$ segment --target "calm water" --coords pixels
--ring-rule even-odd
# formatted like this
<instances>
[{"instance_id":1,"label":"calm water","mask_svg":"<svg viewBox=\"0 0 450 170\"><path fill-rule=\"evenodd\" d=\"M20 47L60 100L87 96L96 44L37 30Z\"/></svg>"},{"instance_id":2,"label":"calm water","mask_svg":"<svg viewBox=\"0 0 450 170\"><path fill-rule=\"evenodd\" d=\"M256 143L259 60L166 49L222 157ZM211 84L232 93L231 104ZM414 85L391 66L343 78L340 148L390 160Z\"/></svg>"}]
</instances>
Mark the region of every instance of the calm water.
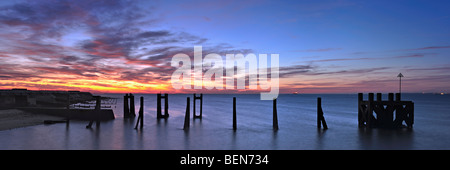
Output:
<instances>
[{"instance_id":1,"label":"calm water","mask_svg":"<svg viewBox=\"0 0 450 170\"><path fill-rule=\"evenodd\" d=\"M203 112L203 119L191 120L190 129L186 131L182 130L186 105L186 97L190 96L192 105L192 95L169 95L169 119L156 120L156 95L144 95L145 101L144 130L134 130L136 119L123 119L123 95L108 95L119 98L117 106L114 110L116 119L111 121L103 122L97 128L95 124L91 130L85 128L88 122L82 121L71 121L69 125L64 124L40 125L4 131L0 131L0 149L146 149L150 150L157 149L276 149L288 150L307 149L450 149L450 95L416 94L403 94L402 100L411 100L415 102L415 123L412 132L405 129L395 130L374 129L370 130L359 130L357 123L357 94L335 94L331 95L319 94L302 94L298 95L281 95L278 99L278 109L279 131L272 131L272 101L260 101L258 95L204 95ZM329 129L325 131L318 131L316 127L316 103L317 97L322 97L322 106ZM232 131L232 100L233 96L237 96L237 115L238 131ZM138 98L143 95L136 94L136 113L139 109Z\"/></svg>"}]
</instances>

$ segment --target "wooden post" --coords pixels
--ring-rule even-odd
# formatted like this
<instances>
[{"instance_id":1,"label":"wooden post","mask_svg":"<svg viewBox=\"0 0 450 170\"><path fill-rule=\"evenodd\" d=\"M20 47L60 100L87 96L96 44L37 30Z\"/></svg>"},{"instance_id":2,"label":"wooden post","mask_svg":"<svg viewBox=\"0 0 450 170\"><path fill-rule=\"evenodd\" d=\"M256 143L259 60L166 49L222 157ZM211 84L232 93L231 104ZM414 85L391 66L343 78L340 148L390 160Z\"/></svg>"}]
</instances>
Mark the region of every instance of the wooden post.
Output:
<instances>
[{"instance_id":1,"label":"wooden post","mask_svg":"<svg viewBox=\"0 0 450 170\"><path fill-rule=\"evenodd\" d=\"M408 115L409 120L407 123L406 121L408 129L412 129L414 121L414 103L411 102L408 108L409 108L409 117Z\"/></svg>"},{"instance_id":2,"label":"wooden post","mask_svg":"<svg viewBox=\"0 0 450 170\"><path fill-rule=\"evenodd\" d=\"M134 95L130 93L129 95L130 101L130 117L134 117L136 116L135 112L135 108Z\"/></svg>"},{"instance_id":3,"label":"wooden post","mask_svg":"<svg viewBox=\"0 0 450 170\"><path fill-rule=\"evenodd\" d=\"M393 128L393 121L394 117L393 112L395 108L394 99L394 94L392 93L388 93L388 102L389 104L387 105L385 111L388 113L385 116L385 122L387 123L387 127L389 128Z\"/></svg>"},{"instance_id":4,"label":"wooden post","mask_svg":"<svg viewBox=\"0 0 450 170\"><path fill-rule=\"evenodd\" d=\"M326 129L328 129L325 119L323 115L323 111L321 105L321 99L319 96L317 99L317 128L320 129L322 125L320 124L323 124L323 128Z\"/></svg>"},{"instance_id":5,"label":"wooden post","mask_svg":"<svg viewBox=\"0 0 450 170\"><path fill-rule=\"evenodd\" d=\"M184 127L183 129L185 130L189 129L190 123L189 119L190 117L190 99L191 98L187 97L186 108L185 118Z\"/></svg>"},{"instance_id":6,"label":"wooden post","mask_svg":"<svg viewBox=\"0 0 450 170\"><path fill-rule=\"evenodd\" d=\"M381 102L382 100L382 93L377 93L377 101Z\"/></svg>"},{"instance_id":7,"label":"wooden post","mask_svg":"<svg viewBox=\"0 0 450 170\"><path fill-rule=\"evenodd\" d=\"M233 97L233 130L236 130L237 129L237 125L236 110L236 97Z\"/></svg>"},{"instance_id":8,"label":"wooden post","mask_svg":"<svg viewBox=\"0 0 450 170\"><path fill-rule=\"evenodd\" d=\"M141 117L140 122L141 123L140 127L142 130L144 122L144 120L143 122L144 116L144 97L141 96L140 99L140 107L139 116Z\"/></svg>"},{"instance_id":9,"label":"wooden post","mask_svg":"<svg viewBox=\"0 0 450 170\"><path fill-rule=\"evenodd\" d=\"M161 95L161 93L158 93L157 96L157 119L163 118L167 119L169 117L168 108L168 95L166 92L164 96ZM165 111L164 109L164 115L162 115L161 99L164 98L165 108L164 106Z\"/></svg>"},{"instance_id":10,"label":"wooden post","mask_svg":"<svg viewBox=\"0 0 450 170\"><path fill-rule=\"evenodd\" d=\"M164 118L168 118L169 116L168 109L169 111L168 106L169 108L168 104L169 105L168 99L168 95L166 92L164 97L165 101L165 107L164 114L165 112L164 117Z\"/></svg>"},{"instance_id":11,"label":"wooden post","mask_svg":"<svg viewBox=\"0 0 450 170\"><path fill-rule=\"evenodd\" d=\"M392 93L388 93L388 101L390 102L394 101L394 94Z\"/></svg>"},{"instance_id":12,"label":"wooden post","mask_svg":"<svg viewBox=\"0 0 450 170\"><path fill-rule=\"evenodd\" d=\"M193 118L200 118L201 120L202 116L202 108L203 98L203 94L200 94L200 96L196 96L195 92L193 95ZM196 112L196 100L200 100L200 113L197 117Z\"/></svg>"},{"instance_id":13,"label":"wooden post","mask_svg":"<svg viewBox=\"0 0 450 170\"><path fill-rule=\"evenodd\" d=\"M374 121L376 120L373 120L373 112L374 102L373 104L374 98L374 93L369 93L368 96L368 102L369 100L367 111L367 123L368 127L372 128L373 127L375 122Z\"/></svg>"},{"instance_id":14,"label":"wooden post","mask_svg":"<svg viewBox=\"0 0 450 170\"><path fill-rule=\"evenodd\" d=\"M363 112L362 108L363 109L361 105L363 100L363 93L358 93L358 108L357 106L358 110L358 126L360 127L364 127L364 119Z\"/></svg>"},{"instance_id":15,"label":"wooden post","mask_svg":"<svg viewBox=\"0 0 450 170\"><path fill-rule=\"evenodd\" d=\"M203 99L203 95L201 92L200 97L200 117L202 117L202 111Z\"/></svg>"},{"instance_id":16,"label":"wooden post","mask_svg":"<svg viewBox=\"0 0 450 170\"><path fill-rule=\"evenodd\" d=\"M317 128L320 129L321 127L321 98L319 98L321 97L317 98Z\"/></svg>"},{"instance_id":17,"label":"wooden post","mask_svg":"<svg viewBox=\"0 0 450 170\"><path fill-rule=\"evenodd\" d=\"M124 118L128 118L129 117L129 113L128 98L129 98L127 93L124 97L124 110L123 108L124 112L123 115L124 113Z\"/></svg>"},{"instance_id":18,"label":"wooden post","mask_svg":"<svg viewBox=\"0 0 450 170\"><path fill-rule=\"evenodd\" d=\"M377 116L376 119L377 117L378 126L383 127L389 126L388 125L388 123L385 118L387 114L386 112L385 114L385 110L382 104L381 106L378 102L382 102L382 93L377 93L376 97L377 97L376 101L377 101L377 105L374 106L375 111Z\"/></svg>"},{"instance_id":19,"label":"wooden post","mask_svg":"<svg viewBox=\"0 0 450 170\"><path fill-rule=\"evenodd\" d=\"M136 124L135 128L136 130L139 123L140 125L140 129L144 128L143 127L143 122L144 112L143 114L144 110L144 98L142 97L140 97L140 106L138 118Z\"/></svg>"},{"instance_id":20,"label":"wooden post","mask_svg":"<svg viewBox=\"0 0 450 170\"><path fill-rule=\"evenodd\" d=\"M159 92L157 95L157 118L161 118L162 117L161 110L161 95Z\"/></svg>"},{"instance_id":21,"label":"wooden post","mask_svg":"<svg viewBox=\"0 0 450 170\"><path fill-rule=\"evenodd\" d=\"M394 100L398 101L401 101L401 94L400 93L396 93L395 95L396 99Z\"/></svg>"},{"instance_id":22,"label":"wooden post","mask_svg":"<svg viewBox=\"0 0 450 170\"><path fill-rule=\"evenodd\" d=\"M278 130L279 129L278 125L277 112L277 101L276 103L277 99L275 97L273 100L273 128L274 130Z\"/></svg>"},{"instance_id":23,"label":"wooden post","mask_svg":"<svg viewBox=\"0 0 450 170\"><path fill-rule=\"evenodd\" d=\"M194 93L193 96L193 117L194 119L197 118L196 113L196 93Z\"/></svg>"}]
</instances>

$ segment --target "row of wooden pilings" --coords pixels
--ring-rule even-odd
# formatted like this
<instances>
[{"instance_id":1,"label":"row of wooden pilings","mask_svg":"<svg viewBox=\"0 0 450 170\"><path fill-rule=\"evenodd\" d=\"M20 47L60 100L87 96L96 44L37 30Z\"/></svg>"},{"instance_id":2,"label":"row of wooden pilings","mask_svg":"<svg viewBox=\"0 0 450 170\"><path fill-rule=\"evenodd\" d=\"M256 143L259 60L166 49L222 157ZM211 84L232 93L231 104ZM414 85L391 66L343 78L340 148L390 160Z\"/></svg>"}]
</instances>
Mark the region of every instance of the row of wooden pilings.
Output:
<instances>
[{"instance_id":1,"label":"row of wooden pilings","mask_svg":"<svg viewBox=\"0 0 450 170\"><path fill-rule=\"evenodd\" d=\"M136 116L135 112L134 95L130 93L124 96L124 118L133 118ZM144 110L144 97L141 96L140 99L140 108L138 114L138 119L136 123L135 129L137 129L138 125L141 129L143 128Z\"/></svg>"},{"instance_id":2,"label":"row of wooden pilings","mask_svg":"<svg viewBox=\"0 0 450 170\"><path fill-rule=\"evenodd\" d=\"M168 95L167 93L163 95L159 93L157 96L157 120L162 118L166 119L169 117L168 108ZM135 117L134 108L134 97L132 93L124 95L124 118ZM198 118L202 120L203 94L200 94L198 97L194 92L193 97L193 117L194 119ZM328 129L323 113L320 96L317 100L317 128L321 128ZM186 108L184 125L183 129L187 130L190 126L190 97L187 97L186 102ZM278 125L277 102L276 97L273 101L273 129L278 131L279 127ZM138 120L136 124L135 129L137 129L139 123L142 130L143 126L143 102L144 98L142 96L140 99L140 104L139 115ZM233 97L233 130L237 130L237 118L236 101L236 97ZM199 100L200 104L200 111L199 115L196 115L196 100ZM164 115L162 115L162 111L161 102L162 99L164 99ZM128 98L130 101L130 108L128 105Z\"/></svg>"},{"instance_id":3,"label":"row of wooden pilings","mask_svg":"<svg viewBox=\"0 0 450 170\"><path fill-rule=\"evenodd\" d=\"M317 128L320 129L323 125L323 129L328 129L325 119L323 115L323 112L321 104L321 98L317 98ZM193 117L196 118L201 118L202 114L202 103L203 97L202 93L199 98L194 94L193 110L194 114ZM185 130L189 129L190 125L190 97L187 97L186 102L186 109L184 127ZM277 102L277 98L273 99L273 130L278 130L279 128L278 123ZM236 97L233 97L233 121L232 119L233 124L232 126L233 130L237 130L237 116L236 101ZM196 99L200 99L200 115L198 116L195 115L195 101Z\"/></svg>"}]
</instances>

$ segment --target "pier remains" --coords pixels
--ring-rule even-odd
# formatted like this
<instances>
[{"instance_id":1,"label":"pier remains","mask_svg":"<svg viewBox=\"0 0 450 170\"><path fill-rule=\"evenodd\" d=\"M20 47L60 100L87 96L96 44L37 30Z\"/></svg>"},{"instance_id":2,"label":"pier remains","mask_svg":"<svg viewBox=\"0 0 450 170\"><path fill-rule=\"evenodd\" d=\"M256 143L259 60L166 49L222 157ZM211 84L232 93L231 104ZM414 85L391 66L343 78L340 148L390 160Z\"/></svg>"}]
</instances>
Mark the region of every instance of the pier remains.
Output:
<instances>
[{"instance_id":1,"label":"pier remains","mask_svg":"<svg viewBox=\"0 0 450 170\"><path fill-rule=\"evenodd\" d=\"M359 127L374 128L399 128L404 127L403 122L405 122L407 128L412 129L414 122L414 103L411 101L401 101L401 93L396 93L396 98L394 102L394 94L389 92L387 101L382 101L382 93L377 93L377 97L374 101L374 93L368 93L368 100L363 100L363 93L358 93L358 123Z\"/></svg>"},{"instance_id":2,"label":"pier remains","mask_svg":"<svg viewBox=\"0 0 450 170\"><path fill-rule=\"evenodd\" d=\"M140 108L138 113L139 113L138 119L137 119L135 128L136 130L138 126L140 123L140 129L144 128L143 127L144 121L143 122L144 116L144 97L141 96L140 99Z\"/></svg>"},{"instance_id":3,"label":"pier remains","mask_svg":"<svg viewBox=\"0 0 450 170\"><path fill-rule=\"evenodd\" d=\"M166 92L163 96L161 93L158 93L157 96L157 119L163 118L166 119L169 117L168 108L168 103L169 105L168 99L168 95ZM162 115L162 111L161 102L162 99L164 99L164 115Z\"/></svg>"},{"instance_id":4,"label":"pier remains","mask_svg":"<svg viewBox=\"0 0 450 170\"><path fill-rule=\"evenodd\" d=\"M134 95L130 93L124 96L124 118L134 118L136 116L135 111Z\"/></svg>"},{"instance_id":5,"label":"pier remains","mask_svg":"<svg viewBox=\"0 0 450 170\"><path fill-rule=\"evenodd\" d=\"M319 96L317 99L317 128L321 130L322 124L324 129L328 129L328 127L325 120L323 110L322 111L321 99Z\"/></svg>"},{"instance_id":6,"label":"pier remains","mask_svg":"<svg viewBox=\"0 0 450 170\"><path fill-rule=\"evenodd\" d=\"M200 94L200 96L196 96L195 92L193 95L193 117L194 119L196 118L200 118L201 120L202 116L202 112L203 100L203 94ZM200 100L200 114L198 115L196 115L196 100Z\"/></svg>"}]
</instances>

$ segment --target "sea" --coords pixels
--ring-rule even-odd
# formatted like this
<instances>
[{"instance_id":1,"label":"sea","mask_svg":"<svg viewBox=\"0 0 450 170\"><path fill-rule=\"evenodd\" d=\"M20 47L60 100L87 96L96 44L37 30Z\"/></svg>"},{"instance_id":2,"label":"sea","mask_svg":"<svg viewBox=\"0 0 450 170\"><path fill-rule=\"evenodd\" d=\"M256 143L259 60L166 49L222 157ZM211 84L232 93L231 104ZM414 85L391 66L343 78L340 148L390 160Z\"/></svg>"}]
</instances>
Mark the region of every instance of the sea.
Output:
<instances>
[{"instance_id":1,"label":"sea","mask_svg":"<svg viewBox=\"0 0 450 170\"><path fill-rule=\"evenodd\" d=\"M277 100L278 131L273 129L273 101L260 100L260 94L203 94L203 100L202 119L192 119L193 99L193 94L169 94L169 119L156 119L157 94L134 94L135 100L136 116L140 106L139 97L144 96L144 125L142 129L134 129L138 118L123 118L123 94L101 94L106 97L117 98L117 103L112 106L115 116L115 120L103 121L89 129L85 126L90 122L71 120L69 124L63 123L47 125L39 125L0 131L0 150L19 150L23 149L40 150L184 150L429 150L445 150L450 149L450 95L422 94L402 94L402 100L415 102L415 115L413 128L391 129L376 128L372 129L358 128L357 103L357 94L280 94ZM322 99L322 107L328 128L327 130L317 128L317 97ZM190 129L183 129L185 118L187 97L190 97ZM233 97L236 97L237 123L237 129L233 131ZM200 105L197 99L196 110L196 115L200 114ZM383 94L383 100L387 100L387 94Z\"/></svg>"}]
</instances>

